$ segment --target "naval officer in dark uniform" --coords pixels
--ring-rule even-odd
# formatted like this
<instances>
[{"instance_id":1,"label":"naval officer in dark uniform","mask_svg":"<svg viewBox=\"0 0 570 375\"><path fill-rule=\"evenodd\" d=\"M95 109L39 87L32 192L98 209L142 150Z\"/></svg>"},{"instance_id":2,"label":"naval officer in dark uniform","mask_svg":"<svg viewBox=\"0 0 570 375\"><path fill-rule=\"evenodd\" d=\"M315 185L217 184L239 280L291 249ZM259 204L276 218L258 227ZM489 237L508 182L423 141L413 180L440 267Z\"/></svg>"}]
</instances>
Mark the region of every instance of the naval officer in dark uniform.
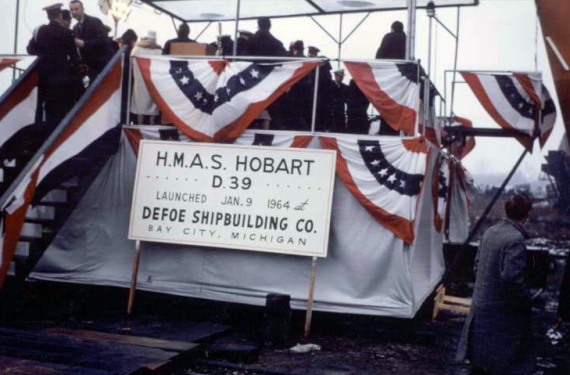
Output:
<instances>
[{"instance_id":1,"label":"naval officer in dark uniform","mask_svg":"<svg viewBox=\"0 0 570 375\"><path fill-rule=\"evenodd\" d=\"M34 34L27 47L28 54L39 56L39 94L40 100L38 100L39 112L45 111L45 121L51 125L57 125L72 107L82 92L81 79L78 73L80 62L72 31L62 25L62 4L60 3L43 8L47 13L49 24L41 26L35 30ZM36 120L41 121L41 117Z\"/></svg>"}]
</instances>

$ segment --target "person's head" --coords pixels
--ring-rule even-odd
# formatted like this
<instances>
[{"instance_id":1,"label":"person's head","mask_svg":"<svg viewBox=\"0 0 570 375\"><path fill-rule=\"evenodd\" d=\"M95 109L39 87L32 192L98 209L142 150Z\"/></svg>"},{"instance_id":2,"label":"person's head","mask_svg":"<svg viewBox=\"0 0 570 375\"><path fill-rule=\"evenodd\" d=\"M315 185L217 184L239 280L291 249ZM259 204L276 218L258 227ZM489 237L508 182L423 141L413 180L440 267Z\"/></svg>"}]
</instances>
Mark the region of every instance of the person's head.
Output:
<instances>
[{"instance_id":1,"label":"person's head","mask_svg":"<svg viewBox=\"0 0 570 375\"><path fill-rule=\"evenodd\" d=\"M59 3L51 5L50 5L43 8L44 11L46 11L47 15L49 21L55 21L61 24L62 22L62 9L63 4Z\"/></svg>"},{"instance_id":2,"label":"person's head","mask_svg":"<svg viewBox=\"0 0 570 375\"><path fill-rule=\"evenodd\" d=\"M152 30L148 30L145 36L142 37L143 40L148 40L154 42L156 42L157 38L157 34L156 31Z\"/></svg>"},{"instance_id":3,"label":"person's head","mask_svg":"<svg viewBox=\"0 0 570 375\"><path fill-rule=\"evenodd\" d=\"M271 22L269 18L267 17L262 17L258 19L258 26L259 30L264 31L269 31L271 27Z\"/></svg>"},{"instance_id":4,"label":"person's head","mask_svg":"<svg viewBox=\"0 0 570 375\"><path fill-rule=\"evenodd\" d=\"M63 11L62 9L62 20L61 24L66 28L70 28L71 22L71 14L69 10L64 9Z\"/></svg>"},{"instance_id":5,"label":"person's head","mask_svg":"<svg viewBox=\"0 0 570 375\"><path fill-rule=\"evenodd\" d=\"M523 222L527 219L532 208L532 199L528 195L524 194L515 194L508 199L505 203L505 211L508 218L515 221L519 222Z\"/></svg>"},{"instance_id":6,"label":"person's head","mask_svg":"<svg viewBox=\"0 0 570 375\"><path fill-rule=\"evenodd\" d=\"M71 0L69 4L69 9L73 18L79 21L79 20L83 19L84 15L84 9L82 1L78 0Z\"/></svg>"},{"instance_id":7,"label":"person's head","mask_svg":"<svg viewBox=\"0 0 570 375\"><path fill-rule=\"evenodd\" d=\"M403 23L399 21L396 21L392 23L391 28L392 32L398 33L402 33L404 32L404 28Z\"/></svg>"},{"instance_id":8,"label":"person's head","mask_svg":"<svg viewBox=\"0 0 570 375\"><path fill-rule=\"evenodd\" d=\"M190 29L189 25L185 22L183 22L183 23L179 25L177 32L178 37L181 38L188 38L190 33Z\"/></svg>"},{"instance_id":9,"label":"person's head","mask_svg":"<svg viewBox=\"0 0 570 375\"><path fill-rule=\"evenodd\" d=\"M344 78L344 69L340 69L334 72L334 78L335 82L339 84L342 83L342 82Z\"/></svg>"},{"instance_id":10,"label":"person's head","mask_svg":"<svg viewBox=\"0 0 570 375\"><path fill-rule=\"evenodd\" d=\"M293 54L297 56L299 55L303 55L304 51L304 42L301 40L297 40L293 43L292 48Z\"/></svg>"},{"instance_id":11,"label":"person's head","mask_svg":"<svg viewBox=\"0 0 570 375\"><path fill-rule=\"evenodd\" d=\"M138 38L138 36L134 30L130 29L127 29L122 35L120 39L122 44L125 45L134 46Z\"/></svg>"},{"instance_id":12,"label":"person's head","mask_svg":"<svg viewBox=\"0 0 570 375\"><path fill-rule=\"evenodd\" d=\"M318 53L321 51L316 47L312 46L309 46L308 49L308 57L318 57Z\"/></svg>"}]
</instances>

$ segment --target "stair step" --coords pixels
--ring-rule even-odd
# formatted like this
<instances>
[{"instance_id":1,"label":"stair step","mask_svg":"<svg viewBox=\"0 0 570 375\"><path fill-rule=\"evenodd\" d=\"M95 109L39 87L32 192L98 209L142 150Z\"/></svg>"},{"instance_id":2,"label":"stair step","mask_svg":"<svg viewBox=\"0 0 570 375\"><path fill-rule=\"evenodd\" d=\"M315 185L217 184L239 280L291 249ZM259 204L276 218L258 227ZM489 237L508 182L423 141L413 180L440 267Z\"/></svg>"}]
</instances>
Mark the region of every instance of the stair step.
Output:
<instances>
[{"instance_id":1,"label":"stair step","mask_svg":"<svg viewBox=\"0 0 570 375\"><path fill-rule=\"evenodd\" d=\"M21 231L21 236L36 238L41 238L43 234L42 231L43 228L41 224L24 222L24 224Z\"/></svg>"},{"instance_id":2,"label":"stair step","mask_svg":"<svg viewBox=\"0 0 570 375\"><path fill-rule=\"evenodd\" d=\"M26 217L25 219L25 223L29 223L38 224L45 226L48 226L53 224L55 220L51 219L35 218L30 218Z\"/></svg>"},{"instance_id":3,"label":"stair step","mask_svg":"<svg viewBox=\"0 0 570 375\"><path fill-rule=\"evenodd\" d=\"M60 185L61 188L66 189L72 188L76 188L80 186L79 179L78 177L74 177L64 182Z\"/></svg>"},{"instance_id":4,"label":"stair step","mask_svg":"<svg viewBox=\"0 0 570 375\"><path fill-rule=\"evenodd\" d=\"M60 202L64 203L67 202L67 191L64 189L54 189L49 192L42 198L41 202Z\"/></svg>"},{"instance_id":5,"label":"stair step","mask_svg":"<svg viewBox=\"0 0 570 375\"><path fill-rule=\"evenodd\" d=\"M30 243L28 242L18 242L16 248L14 256L24 256L28 257L30 254Z\"/></svg>"},{"instance_id":6,"label":"stair step","mask_svg":"<svg viewBox=\"0 0 570 375\"><path fill-rule=\"evenodd\" d=\"M26 219L49 220L53 220L55 217L55 207L51 206L37 205L35 206L30 206L26 214Z\"/></svg>"},{"instance_id":7,"label":"stair step","mask_svg":"<svg viewBox=\"0 0 570 375\"><path fill-rule=\"evenodd\" d=\"M10 159L12 160L4 159L2 163L3 166L6 167L16 167L16 159Z\"/></svg>"},{"instance_id":8,"label":"stair step","mask_svg":"<svg viewBox=\"0 0 570 375\"><path fill-rule=\"evenodd\" d=\"M36 206L40 206L56 208L64 208L68 206L68 204L63 202L45 201L41 201L40 203L36 204Z\"/></svg>"}]
</instances>

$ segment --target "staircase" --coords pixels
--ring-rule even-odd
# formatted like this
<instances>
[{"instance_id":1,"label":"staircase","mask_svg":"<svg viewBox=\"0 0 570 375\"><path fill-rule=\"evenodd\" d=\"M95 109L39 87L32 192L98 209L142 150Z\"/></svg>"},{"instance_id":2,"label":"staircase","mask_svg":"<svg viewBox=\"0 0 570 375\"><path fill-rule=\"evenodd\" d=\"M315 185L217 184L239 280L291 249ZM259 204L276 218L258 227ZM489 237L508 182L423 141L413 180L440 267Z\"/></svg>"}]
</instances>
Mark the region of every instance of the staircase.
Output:
<instances>
[{"instance_id":1,"label":"staircase","mask_svg":"<svg viewBox=\"0 0 570 375\"><path fill-rule=\"evenodd\" d=\"M12 304L5 301L16 297L27 278L82 198L107 161L118 149L121 129L117 126L113 131L107 132L98 144L102 144L87 151L67 162L65 168L72 177L46 193L38 192L28 210L16 252L11 265L11 276L6 281L4 288L0 295L0 310L4 318L6 313L6 306ZM15 177L26 163L27 153L13 160L10 167L3 167L5 179L2 183L1 189Z\"/></svg>"},{"instance_id":2,"label":"staircase","mask_svg":"<svg viewBox=\"0 0 570 375\"><path fill-rule=\"evenodd\" d=\"M50 181L42 186L50 186L48 191L36 190L32 203L28 209L14 257L11 262L9 274L0 293L0 319L8 319L13 312L14 302L32 271L91 185L110 157L117 152L120 140L121 126L117 125L97 139L78 154L59 165L55 174L49 176ZM25 131L18 135L17 149L4 150L0 156L0 196L4 201L7 192L15 187L21 175L29 171L32 163L36 163L38 159L36 153L46 146L50 134L56 130L66 126L70 120L66 118L56 128L52 128L42 123L28 126ZM109 63L107 69L103 71L102 76L122 57L124 50L120 50ZM72 111L82 106L95 90L88 90L76 105ZM7 202L2 201L0 204L4 207ZM94 86L98 85L96 80Z\"/></svg>"}]
</instances>

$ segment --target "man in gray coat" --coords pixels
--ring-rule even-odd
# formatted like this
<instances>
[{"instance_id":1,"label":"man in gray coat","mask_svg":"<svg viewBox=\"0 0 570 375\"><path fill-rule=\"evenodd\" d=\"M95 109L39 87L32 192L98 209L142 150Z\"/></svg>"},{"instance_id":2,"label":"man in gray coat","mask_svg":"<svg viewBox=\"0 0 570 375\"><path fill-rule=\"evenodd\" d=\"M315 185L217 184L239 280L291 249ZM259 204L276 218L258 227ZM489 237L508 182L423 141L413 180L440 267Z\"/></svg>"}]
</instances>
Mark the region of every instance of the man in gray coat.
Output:
<instances>
[{"instance_id":1,"label":"man in gray coat","mask_svg":"<svg viewBox=\"0 0 570 375\"><path fill-rule=\"evenodd\" d=\"M525 239L529 237L523 226L527 219L532 206L531 199L525 195L514 195L505 204L507 219L501 221L490 228L484 233L475 262L476 279L471 309L464 326L457 353L457 360L469 359L473 366L473 374L528 374L532 372L535 362L532 347L531 314L531 294L525 279L527 271Z\"/></svg>"}]
</instances>

